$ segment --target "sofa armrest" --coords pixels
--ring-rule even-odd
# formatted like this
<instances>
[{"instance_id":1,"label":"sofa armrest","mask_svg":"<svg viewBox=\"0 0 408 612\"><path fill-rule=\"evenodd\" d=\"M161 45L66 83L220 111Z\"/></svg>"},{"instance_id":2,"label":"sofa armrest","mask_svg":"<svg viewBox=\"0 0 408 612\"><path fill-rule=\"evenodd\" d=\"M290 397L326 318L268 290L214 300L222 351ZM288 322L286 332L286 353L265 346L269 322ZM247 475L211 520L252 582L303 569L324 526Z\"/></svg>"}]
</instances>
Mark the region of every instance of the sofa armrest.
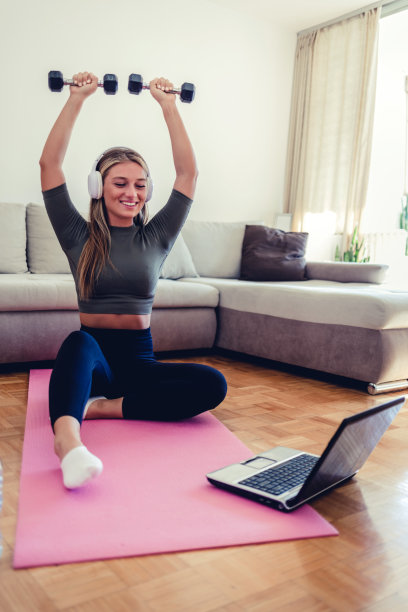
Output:
<instances>
[{"instance_id":1,"label":"sofa armrest","mask_svg":"<svg viewBox=\"0 0 408 612\"><path fill-rule=\"evenodd\" d=\"M335 281L340 282L347 282L364 283L381 284L385 279L389 266L385 264L345 262L330 262L323 261L321 262L307 262L306 267L306 277L310 279Z\"/></svg>"}]
</instances>

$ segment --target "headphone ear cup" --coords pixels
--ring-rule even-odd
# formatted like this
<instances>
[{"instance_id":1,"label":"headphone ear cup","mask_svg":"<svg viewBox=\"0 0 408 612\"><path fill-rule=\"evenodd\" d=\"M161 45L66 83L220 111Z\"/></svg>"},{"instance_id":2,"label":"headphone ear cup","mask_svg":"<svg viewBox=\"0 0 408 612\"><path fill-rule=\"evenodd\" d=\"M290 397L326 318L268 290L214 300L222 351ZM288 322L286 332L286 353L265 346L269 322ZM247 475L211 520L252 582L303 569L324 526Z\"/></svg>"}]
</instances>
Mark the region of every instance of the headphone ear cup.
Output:
<instances>
[{"instance_id":1,"label":"headphone ear cup","mask_svg":"<svg viewBox=\"0 0 408 612\"><path fill-rule=\"evenodd\" d=\"M146 198L146 202L148 202L152 197L153 187L153 183L151 179L151 177L149 177L148 184L148 189Z\"/></svg>"},{"instance_id":2,"label":"headphone ear cup","mask_svg":"<svg viewBox=\"0 0 408 612\"><path fill-rule=\"evenodd\" d=\"M88 191L90 196L94 199L98 199L102 197L103 191L103 185L102 176L99 171L92 170L88 177Z\"/></svg>"}]
</instances>

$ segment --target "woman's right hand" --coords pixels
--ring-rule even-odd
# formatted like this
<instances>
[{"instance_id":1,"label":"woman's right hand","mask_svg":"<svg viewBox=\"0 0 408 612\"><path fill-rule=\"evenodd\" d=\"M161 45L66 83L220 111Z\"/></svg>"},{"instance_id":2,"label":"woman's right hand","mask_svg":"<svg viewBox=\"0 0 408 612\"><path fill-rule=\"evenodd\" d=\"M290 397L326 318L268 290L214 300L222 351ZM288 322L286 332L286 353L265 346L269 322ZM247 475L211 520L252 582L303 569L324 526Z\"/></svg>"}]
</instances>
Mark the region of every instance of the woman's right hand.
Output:
<instances>
[{"instance_id":1,"label":"woman's right hand","mask_svg":"<svg viewBox=\"0 0 408 612\"><path fill-rule=\"evenodd\" d=\"M70 85L70 96L79 96L84 99L89 96L93 94L96 90L98 86L98 79L93 73L87 72L82 72L75 74L72 78L74 85Z\"/></svg>"}]
</instances>

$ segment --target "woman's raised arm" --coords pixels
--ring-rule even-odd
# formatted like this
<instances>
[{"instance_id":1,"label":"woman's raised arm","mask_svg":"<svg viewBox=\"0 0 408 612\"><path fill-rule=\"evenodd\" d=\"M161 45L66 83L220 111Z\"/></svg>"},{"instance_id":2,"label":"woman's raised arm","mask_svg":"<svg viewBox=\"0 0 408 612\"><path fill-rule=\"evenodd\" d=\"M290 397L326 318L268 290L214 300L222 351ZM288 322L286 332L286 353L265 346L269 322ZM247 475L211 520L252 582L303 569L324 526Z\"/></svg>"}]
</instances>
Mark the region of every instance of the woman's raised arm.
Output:
<instances>
[{"instance_id":1,"label":"woman's raised arm","mask_svg":"<svg viewBox=\"0 0 408 612\"><path fill-rule=\"evenodd\" d=\"M77 73L73 78L74 85L70 87L70 95L59 116L53 126L45 144L40 160L41 176L41 184L43 192L65 183L65 179L62 166L68 146L73 128L82 106L85 99L96 91L98 84L98 80L96 76L89 72Z\"/></svg>"},{"instance_id":2,"label":"woman's raised arm","mask_svg":"<svg viewBox=\"0 0 408 612\"><path fill-rule=\"evenodd\" d=\"M172 148L174 164L176 172L176 179L173 187L191 199L193 198L195 190L198 172L195 156L191 143L175 102L176 95L165 92L174 89L172 83L166 79L154 79L150 84L150 91L152 95L160 104L169 132Z\"/></svg>"}]
</instances>

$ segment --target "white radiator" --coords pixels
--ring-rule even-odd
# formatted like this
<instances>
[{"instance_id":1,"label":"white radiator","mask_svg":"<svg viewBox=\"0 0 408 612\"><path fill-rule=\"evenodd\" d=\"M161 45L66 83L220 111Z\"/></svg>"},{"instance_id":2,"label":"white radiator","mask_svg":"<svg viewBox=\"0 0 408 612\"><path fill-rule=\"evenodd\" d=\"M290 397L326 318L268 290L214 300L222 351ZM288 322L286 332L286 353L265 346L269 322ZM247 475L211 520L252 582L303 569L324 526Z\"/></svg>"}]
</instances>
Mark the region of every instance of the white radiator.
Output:
<instances>
[{"instance_id":1,"label":"white radiator","mask_svg":"<svg viewBox=\"0 0 408 612\"><path fill-rule=\"evenodd\" d=\"M381 232L367 233L363 235L365 248L364 255L370 257L370 263L380 263L391 264L398 263L405 258L405 251L408 234L403 228L388 232Z\"/></svg>"}]
</instances>

